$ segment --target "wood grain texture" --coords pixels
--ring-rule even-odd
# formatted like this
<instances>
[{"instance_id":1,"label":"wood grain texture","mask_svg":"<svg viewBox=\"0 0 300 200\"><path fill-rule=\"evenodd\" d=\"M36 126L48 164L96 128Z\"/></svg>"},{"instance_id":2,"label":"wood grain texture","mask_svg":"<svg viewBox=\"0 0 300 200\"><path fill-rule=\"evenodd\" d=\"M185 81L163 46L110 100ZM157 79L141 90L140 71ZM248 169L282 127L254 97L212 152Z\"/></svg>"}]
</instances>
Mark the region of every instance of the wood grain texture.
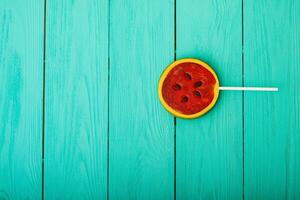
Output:
<instances>
[{"instance_id":1,"label":"wood grain texture","mask_svg":"<svg viewBox=\"0 0 300 200\"><path fill-rule=\"evenodd\" d=\"M296 0L281 0L275 1L271 0L261 1L256 1L244 0L245 32L245 84L259 86L275 86L279 87L279 92L275 93L245 93L245 199L300 199L300 193L300 100L299 91L300 63L299 59L300 51L300 27L299 23L300 19L300 2Z\"/></svg>"},{"instance_id":2,"label":"wood grain texture","mask_svg":"<svg viewBox=\"0 0 300 200\"><path fill-rule=\"evenodd\" d=\"M21 0L2 0L0 3L0 199L37 199L41 198L42 156L42 147L41 143L42 129L42 104L43 60L43 1L31 0L25 2Z\"/></svg>"},{"instance_id":3,"label":"wood grain texture","mask_svg":"<svg viewBox=\"0 0 300 200\"><path fill-rule=\"evenodd\" d=\"M110 7L110 74L109 139L110 139L109 158L109 199L173 199L174 192L173 188L174 182L174 147L173 143L174 134L173 117L166 112L159 103L157 92L158 79L164 68L173 61L174 51L174 14L173 10L174 2L169 0L165 1L156 0L150 1L121 1L111 0Z\"/></svg>"},{"instance_id":4,"label":"wood grain texture","mask_svg":"<svg viewBox=\"0 0 300 200\"><path fill-rule=\"evenodd\" d=\"M107 100L108 90L108 0L92 0L88 1L80 0L48 0L47 5L46 66L46 83L45 152L45 199L105 199L107 188L107 126L108 122L107 114L108 104Z\"/></svg>"},{"instance_id":5,"label":"wood grain texture","mask_svg":"<svg viewBox=\"0 0 300 200\"><path fill-rule=\"evenodd\" d=\"M208 113L200 118L193 120L189 120L177 119L176 132L176 137L177 195L177 199L242 199L242 155L242 94L239 92L229 92L221 92L219 99L215 107ZM204 60L214 68L220 80L221 85L241 86L242 81L242 6L240 0L223 1L211 0L198 1L196 0L177 0L177 36L176 45L177 58L194 57Z\"/></svg>"}]
</instances>

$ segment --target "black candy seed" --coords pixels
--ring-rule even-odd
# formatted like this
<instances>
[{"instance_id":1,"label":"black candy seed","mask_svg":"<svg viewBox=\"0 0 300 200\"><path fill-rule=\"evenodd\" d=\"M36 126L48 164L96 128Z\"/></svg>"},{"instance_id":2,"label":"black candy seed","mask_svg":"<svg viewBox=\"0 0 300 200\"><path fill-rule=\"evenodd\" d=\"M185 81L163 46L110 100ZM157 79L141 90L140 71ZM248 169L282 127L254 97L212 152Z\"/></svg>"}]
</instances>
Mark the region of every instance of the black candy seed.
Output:
<instances>
[{"instance_id":1,"label":"black candy seed","mask_svg":"<svg viewBox=\"0 0 300 200\"><path fill-rule=\"evenodd\" d=\"M188 101L188 97L186 96L184 96L181 101L182 103L186 103Z\"/></svg>"},{"instance_id":2,"label":"black candy seed","mask_svg":"<svg viewBox=\"0 0 300 200\"><path fill-rule=\"evenodd\" d=\"M179 84L175 84L173 87L176 91L181 90L181 86Z\"/></svg>"},{"instance_id":3,"label":"black candy seed","mask_svg":"<svg viewBox=\"0 0 300 200\"><path fill-rule=\"evenodd\" d=\"M198 91L194 91L194 95L198 97L202 96L200 95L202 94Z\"/></svg>"},{"instance_id":4,"label":"black candy seed","mask_svg":"<svg viewBox=\"0 0 300 200\"><path fill-rule=\"evenodd\" d=\"M191 80L192 78L190 74L186 72L185 73L185 77L187 80Z\"/></svg>"},{"instance_id":5,"label":"black candy seed","mask_svg":"<svg viewBox=\"0 0 300 200\"><path fill-rule=\"evenodd\" d=\"M199 87L203 84L202 83L201 81L198 81L194 83L194 87L198 88Z\"/></svg>"}]
</instances>

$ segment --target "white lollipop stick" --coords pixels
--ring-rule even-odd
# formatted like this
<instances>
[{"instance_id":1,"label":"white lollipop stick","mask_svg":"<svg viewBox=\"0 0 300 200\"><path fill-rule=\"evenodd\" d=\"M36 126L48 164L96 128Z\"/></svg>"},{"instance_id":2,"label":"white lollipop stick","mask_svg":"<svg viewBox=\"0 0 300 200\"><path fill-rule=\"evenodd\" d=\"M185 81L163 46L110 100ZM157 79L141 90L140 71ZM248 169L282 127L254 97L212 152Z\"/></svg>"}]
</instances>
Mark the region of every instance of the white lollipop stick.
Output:
<instances>
[{"instance_id":1,"label":"white lollipop stick","mask_svg":"<svg viewBox=\"0 0 300 200\"><path fill-rule=\"evenodd\" d=\"M220 85L219 90L227 90L242 91L278 91L278 88L274 87L233 87L221 86Z\"/></svg>"}]
</instances>

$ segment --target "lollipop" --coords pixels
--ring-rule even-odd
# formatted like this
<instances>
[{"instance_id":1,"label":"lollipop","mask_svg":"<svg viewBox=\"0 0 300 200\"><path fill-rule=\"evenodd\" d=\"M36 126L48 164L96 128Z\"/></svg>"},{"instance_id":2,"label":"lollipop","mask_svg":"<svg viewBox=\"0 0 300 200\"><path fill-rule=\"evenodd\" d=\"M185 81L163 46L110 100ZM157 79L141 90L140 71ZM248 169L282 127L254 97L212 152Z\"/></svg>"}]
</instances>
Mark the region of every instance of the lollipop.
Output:
<instances>
[{"instance_id":1,"label":"lollipop","mask_svg":"<svg viewBox=\"0 0 300 200\"><path fill-rule=\"evenodd\" d=\"M177 117L190 119L199 117L208 112L215 104L218 98L220 90L230 90L263 91L278 91L278 88L245 87L220 87L218 77L211 67L203 61L196 59L189 58L178 60L169 65L162 74L159 81L158 90L159 98L165 109Z\"/></svg>"}]
</instances>

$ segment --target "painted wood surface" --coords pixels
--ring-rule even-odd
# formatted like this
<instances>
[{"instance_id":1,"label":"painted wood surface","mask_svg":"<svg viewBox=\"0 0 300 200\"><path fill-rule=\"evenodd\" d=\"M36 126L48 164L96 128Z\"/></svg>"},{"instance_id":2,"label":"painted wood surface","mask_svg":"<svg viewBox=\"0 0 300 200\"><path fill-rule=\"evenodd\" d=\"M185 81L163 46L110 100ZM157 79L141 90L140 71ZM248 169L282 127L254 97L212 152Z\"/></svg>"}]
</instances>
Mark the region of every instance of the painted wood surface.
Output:
<instances>
[{"instance_id":1,"label":"painted wood surface","mask_svg":"<svg viewBox=\"0 0 300 200\"><path fill-rule=\"evenodd\" d=\"M42 134L42 109L43 53L43 2L36 0L29 0L25 2L21 0L1 0L0 3L0 199L40 199L42 194L42 155L42 142L41 138Z\"/></svg>"},{"instance_id":2,"label":"painted wood surface","mask_svg":"<svg viewBox=\"0 0 300 200\"><path fill-rule=\"evenodd\" d=\"M44 28L44 1L0 0L0 199L179 199L300 199L300 87L298 83L300 75L300 25L300 0L267 0L263 1L245 0L201 0L132 1L120 0L47 0L46 13L46 23ZM215 107L203 117L193 120L174 119L159 103L157 92L157 83L163 69L174 60L175 52L177 58L194 57L202 59L214 68L223 86L268 86L280 87L278 93L222 91ZM43 64L44 50L46 60L44 72Z\"/></svg>"},{"instance_id":3,"label":"painted wood surface","mask_svg":"<svg viewBox=\"0 0 300 200\"><path fill-rule=\"evenodd\" d=\"M241 199L243 190L243 181L242 122L242 95L238 92L221 92L219 99L215 107L211 111L201 118L193 120L187 120L177 119L176 130L176 139L177 199ZM177 0L177 11L176 26L177 30L176 51L177 58L193 57L201 59L211 65L216 72L220 80L221 85L241 86L242 82L242 5L240 0L222 1L216 1L206 0L202 1L190 0Z\"/></svg>"},{"instance_id":4,"label":"painted wood surface","mask_svg":"<svg viewBox=\"0 0 300 200\"><path fill-rule=\"evenodd\" d=\"M262 85L279 86L279 93L245 93L245 195L245 199L300 199L300 193L300 100L299 91L300 63L299 59L300 51L300 27L299 23L300 19L300 2L292 0L284 1L275 1L269 0L256 2L248 0L245 0L244 8L245 52L245 84L258 86Z\"/></svg>"},{"instance_id":5,"label":"painted wood surface","mask_svg":"<svg viewBox=\"0 0 300 200\"><path fill-rule=\"evenodd\" d=\"M158 101L157 90L158 79L165 66L174 60L174 22L173 1L162 1L158 0L148 1L121 1L111 0L110 5L110 72L109 89L110 93L109 100L109 199L174 199L174 186L174 134L173 117L164 110Z\"/></svg>"},{"instance_id":6,"label":"painted wood surface","mask_svg":"<svg viewBox=\"0 0 300 200\"><path fill-rule=\"evenodd\" d=\"M107 145L108 103L107 99L108 91L108 0L93 0L89 1L77 0L48 0L47 4L46 49L46 63L45 134L45 177L44 194L45 199L105 199L107 195Z\"/></svg>"}]
</instances>

